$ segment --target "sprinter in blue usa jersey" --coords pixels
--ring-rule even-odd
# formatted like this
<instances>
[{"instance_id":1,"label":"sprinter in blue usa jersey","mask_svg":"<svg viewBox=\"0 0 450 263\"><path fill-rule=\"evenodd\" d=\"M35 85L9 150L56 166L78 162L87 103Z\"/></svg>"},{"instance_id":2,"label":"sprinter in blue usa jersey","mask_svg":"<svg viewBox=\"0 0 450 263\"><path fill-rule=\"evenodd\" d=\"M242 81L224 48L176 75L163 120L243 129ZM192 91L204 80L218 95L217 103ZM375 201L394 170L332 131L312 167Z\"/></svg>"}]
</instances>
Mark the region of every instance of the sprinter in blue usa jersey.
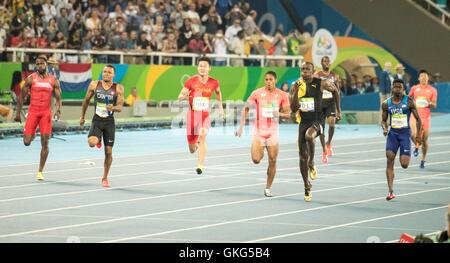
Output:
<instances>
[{"instance_id":1,"label":"sprinter in blue usa jersey","mask_svg":"<svg viewBox=\"0 0 450 263\"><path fill-rule=\"evenodd\" d=\"M405 86L403 80L394 80L392 86L392 96L382 103L382 120L381 124L384 136L387 136L386 149L387 165L386 170L386 174L388 185L388 193L386 200L391 200L395 197L393 189L394 173L394 166L395 158L400 147L400 161L402 168L406 169L409 165L411 154L411 145L410 138L411 130L409 124L409 120L411 112L417 120L417 129L419 132L422 126L414 100L405 95ZM389 118L389 124L390 128L388 128L387 118ZM420 140L420 136L417 136L416 140Z\"/></svg>"}]
</instances>

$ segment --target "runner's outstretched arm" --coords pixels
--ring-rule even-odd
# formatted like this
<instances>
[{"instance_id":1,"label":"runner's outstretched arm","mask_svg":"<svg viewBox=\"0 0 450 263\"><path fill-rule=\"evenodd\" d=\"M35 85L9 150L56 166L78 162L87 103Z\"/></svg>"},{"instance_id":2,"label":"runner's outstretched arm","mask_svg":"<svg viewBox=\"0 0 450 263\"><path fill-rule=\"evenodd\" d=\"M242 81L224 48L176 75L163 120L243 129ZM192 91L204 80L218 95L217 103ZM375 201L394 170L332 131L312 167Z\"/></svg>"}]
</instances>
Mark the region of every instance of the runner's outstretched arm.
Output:
<instances>
[{"instance_id":1,"label":"runner's outstretched arm","mask_svg":"<svg viewBox=\"0 0 450 263\"><path fill-rule=\"evenodd\" d=\"M416 143L420 144L421 142L422 127L422 123L415 104L413 99L410 97L408 97L408 107L410 108L411 112L414 116L416 119L416 130L417 128L416 137Z\"/></svg>"}]
</instances>

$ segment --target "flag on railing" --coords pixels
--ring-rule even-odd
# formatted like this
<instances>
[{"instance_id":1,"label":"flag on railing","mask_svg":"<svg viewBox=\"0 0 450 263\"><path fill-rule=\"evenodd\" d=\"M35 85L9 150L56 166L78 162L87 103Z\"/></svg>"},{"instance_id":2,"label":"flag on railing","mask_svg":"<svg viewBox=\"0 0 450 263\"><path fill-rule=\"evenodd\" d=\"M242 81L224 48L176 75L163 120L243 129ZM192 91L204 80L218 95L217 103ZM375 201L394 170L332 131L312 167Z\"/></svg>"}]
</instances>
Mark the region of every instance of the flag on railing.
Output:
<instances>
[{"instance_id":1,"label":"flag on railing","mask_svg":"<svg viewBox=\"0 0 450 263\"><path fill-rule=\"evenodd\" d=\"M92 79L92 75L91 64L59 64L60 76L60 82L62 91L71 92L76 92L84 90L84 91L88 88L89 84Z\"/></svg>"}]
</instances>

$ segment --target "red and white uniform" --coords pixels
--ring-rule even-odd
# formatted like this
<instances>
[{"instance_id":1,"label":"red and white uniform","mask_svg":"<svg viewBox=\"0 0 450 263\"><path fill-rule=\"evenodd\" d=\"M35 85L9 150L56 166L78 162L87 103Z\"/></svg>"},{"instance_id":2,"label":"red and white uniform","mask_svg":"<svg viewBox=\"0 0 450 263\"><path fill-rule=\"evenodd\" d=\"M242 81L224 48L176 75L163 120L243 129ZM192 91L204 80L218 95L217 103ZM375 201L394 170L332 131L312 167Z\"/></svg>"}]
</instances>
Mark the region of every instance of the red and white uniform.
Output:
<instances>
[{"instance_id":1,"label":"red and white uniform","mask_svg":"<svg viewBox=\"0 0 450 263\"><path fill-rule=\"evenodd\" d=\"M187 139L189 144L193 144L197 142L199 134L201 129L204 128L208 129L210 126L210 120L209 116L210 106L210 101L212 94L220 89L218 80L208 77L207 81L204 84L201 80L201 76L195 75L187 80L183 86L189 90L189 101L190 109L187 113Z\"/></svg>"},{"instance_id":2,"label":"red and white uniform","mask_svg":"<svg viewBox=\"0 0 450 263\"><path fill-rule=\"evenodd\" d=\"M52 74L47 74L45 78L43 78L36 72L29 75L32 79L30 99L30 104L29 108L26 122L24 130L24 135L34 135L39 124L40 133L44 135L50 135L52 131L52 121L51 102L51 98L53 93L53 89L56 79Z\"/></svg>"},{"instance_id":3,"label":"red and white uniform","mask_svg":"<svg viewBox=\"0 0 450 263\"><path fill-rule=\"evenodd\" d=\"M408 95L413 98L415 103L422 123L423 129L428 130L430 127L430 123L431 113L429 104L433 101L437 101L437 90L433 87L429 85L424 86L419 84L412 87ZM412 114L411 119L415 117ZM414 118L413 122L416 120Z\"/></svg>"},{"instance_id":4,"label":"red and white uniform","mask_svg":"<svg viewBox=\"0 0 450 263\"><path fill-rule=\"evenodd\" d=\"M288 94L282 90L275 88L271 93L267 88L263 87L256 90L251 94L247 101L250 108L256 109L256 122L254 126L253 135L257 138L264 142L269 142L274 144L278 144L278 118L273 118L278 116L279 109L284 107L289 106L289 101Z\"/></svg>"}]
</instances>

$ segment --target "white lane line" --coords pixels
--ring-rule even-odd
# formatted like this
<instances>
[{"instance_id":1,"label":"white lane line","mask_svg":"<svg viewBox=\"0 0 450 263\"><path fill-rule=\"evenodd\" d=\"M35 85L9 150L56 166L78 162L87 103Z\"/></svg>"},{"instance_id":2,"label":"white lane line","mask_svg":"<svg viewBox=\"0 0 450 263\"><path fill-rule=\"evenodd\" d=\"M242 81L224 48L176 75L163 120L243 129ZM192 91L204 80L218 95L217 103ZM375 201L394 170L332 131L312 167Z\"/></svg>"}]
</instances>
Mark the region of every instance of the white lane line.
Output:
<instances>
[{"instance_id":1,"label":"white lane line","mask_svg":"<svg viewBox=\"0 0 450 263\"><path fill-rule=\"evenodd\" d=\"M114 168L126 167L130 166L143 165L153 164L166 163L186 161L197 161L197 157L193 158L175 159L171 158L167 160L148 161L144 162L138 162L123 164L114 164ZM79 171L95 169L103 169L103 164L98 166L66 169L50 170L45 172L46 174L51 173ZM242 153L240 154L234 154L220 155L208 156L208 160L211 159L222 159L226 157L231 157L233 158L239 156L249 156L249 153ZM34 172L29 172L25 173L11 174L5 175L1 175L0 178L9 177L21 176L30 175L34 175ZM341 145L341 147L372 144L380 144L383 142L376 142L372 143L363 143L353 144ZM287 150L280 150L280 153L285 152L297 152L297 149L291 149ZM339 148L337 145L335 148Z\"/></svg>"},{"instance_id":2,"label":"white lane line","mask_svg":"<svg viewBox=\"0 0 450 263\"><path fill-rule=\"evenodd\" d=\"M157 199L173 197L188 195L211 192L218 191L227 190L231 189L232 190L242 188L257 186L263 185L266 183L253 183L255 184L238 185L227 187L217 188L213 188L201 190L185 192L176 193L172 194L159 195L147 197L134 198L122 200L110 201L100 202L81 205L71 206L62 207L43 210L39 210L28 212L19 213L3 215L0 215L0 219L4 219L9 218L26 216L39 214L60 211L93 207L117 204L140 201Z\"/></svg>"},{"instance_id":3,"label":"white lane line","mask_svg":"<svg viewBox=\"0 0 450 263\"><path fill-rule=\"evenodd\" d=\"M133 158L139 157L156 156L162 155L185 154L187 151L174 151L172 152L165 152L150 154L143 154L123 156L119 156L114 158L120 159ZM103 161L103 157L84 159L71 160L51 161L45 164L57 164L71 162L76 162L89 161L98 160ZM383 141L376 141L372 142L350 144L336 145L332 147L337 148L356 146L372 144L376 144L383 143ZM7 167L11 167L32 166L40 164L38 163L28 163L24 164L18 164L4 165L0 166L0 168ZM241 146L239 147L232 147L220 149L221 150L215 149L211 151L233 150L238 149L247 149L249 146ZM281 144L281 146L290 147L291 145L296 143L294 139L293 142L286 144ZM435 140L443 138L450 138L450 137L434 137ZM192 160L197 160L196 158L192 158ZM293 151L297 151L296 149Z\"/></svg>"},{"instance_id":4,"label":"white lane line","mask_svg":"<svg viewBox=\"0 0 450 263\"><path fill-rule=\"evenodd\" d=\"M303 231L281 235L268 237L264 238L251 240L243 242L244 243L253 243L266 241L283 238L288 237L296 236L323 231L345 227L371 222L399 217L409 215L426 212L442 209L446 208L448 206L448 205L431 208L418 210L387 216L380 217L369 219L351 222L343 224L332 226Z\"/></svg>"},{"instance_id":5,"label":"white lane line","mask_svg":"<svg viewBox=\"0 0 450 263\"><path fill-rule=\"evenodd\" d=\"M135 163L119 164L114 165L114 168L125 167L140 165L146 165L153 164L166 163L186 161L194 161L198 158L185 158L183 159L174 159L154 161L140 162ZM45 172L46 174L51 173L65 172L78 171L90 170L95 169L103 169L103 166L99 165L99 166L66 169L50 170ZM333 148L347 147L365 145L381 144L385 144L385 141L381 141L379 142L372 142L360 143L341 145L334 146ZM226 157L249 156L248 152L241 154L233 154L212 156L208 156L208 160L211 159L215 159L219 158L222 159ZM8 177L23 176L30 175L34 175L35 172L28 172L24 173L10 174L4 175L0 175L0 178ZM339 153L339 155L346 155L354 153L363 153L366 151L356 151L351 153L347 152L348 153ZM285 152L297 152L297 149L291 149L287 150L280 150L280 153ZM450 144L450 143L440 143L435 146L441 146ZM317 152L320 152L317 147ZM77 163L81 160L76 160Z\"/></svg>"},{"instance_id":6,"label":"white lane line","mask_svg":"<svg viewBox=\"0 0 450 263\"><path fill-rule=\"evenodd\" d=\"M13 233L0 235L0 238L4 238L44 232L65 229L75 228L94 225L118 222L151 216L168 214L217 207L268 200L267 198L263 197L261 198L251 199L215 204L178 209L144 214L119 218L117 219L103 220L85 223L68 225L61 226ZM3 218L37 214L71 209L85 207L89 207L99 205L99 203L95 204L85 205L80 206L59 208L55 209L41 210L30 212L9 215L0 217ZM378 184L387 182L383 181L378 182L332 188L319 190L314 192L323 192L346 189ZM338 204L303 210L298 210L279 214L277 215L282 215L314 210L333 207L338 207L343 205L364 202L364 200L340 204ZM443 188L439 188L399 195L397 196L405 196L413 194L423 193L442 190L450 189L450 187ZM450 174L450 173L443 173L441 174L429 175L427 176L413 177L397 180L400 181L406 181L418 178L442 176ZM276 196L271 198L272 199L302 195L304 193L296 193L292 194ZM163 196L155 196L157 197L137 198L135 199L143 200L160 198ZM115 203L123 203L123 201L118 201L108 202L104 202L100 205ZM380 198L366 199L366 201L381 200L386 197L382 197ZM187 193L179 193L177 194L171 194L171 196L177 195L181 196ZM245 221L253 220L255 219L242 219ZM276 216L275 214L268 217ZM199 193L203 191L195 191Z\"/></svg>"},{"instance_id":7,"label":"white lane line","mask_svg":"<svg viewBox=\"0 0 450 263\"><path fill-rule=\"evenodd\" d=\"M348 202L339 204L323 206L318 207L314 208L297 210L264 216L255 217L251 218L246 218L237 220L227 221L220 223L199 226L172 230L168 231L161 232L130 237L118 239L104 241L100 243L110 243L127 241L137 239L163 235L176 233L195 230L208 228L232 224L264 219L294 214L303 213L303 212L319 210L355 204L365 203L373 201L383 200L386 197L382 197L378 198L374 198L357 201ZM376 221L372 219L373 220L366 220L335 226L300 232L277 236L269 237L267 240L306 233L320 231L351 225L358 223L358 224L367 222ZM405 194L397 195L400 196L404 196L429 192L432 192L441 190L450 189L450 187L441 188L414 192ZM446 208L447 205L434 208L425 209L420 211L427 211ZM245 242L243 243L252 242L256 242L265 241L266 239L259 239ZM401 215L411 214L415 212L410 212L408 213L404 213ZM382 218L396 217L394 216L387 216Z\"/></svg>"},{"instance_id":8,"label":"white lane line","mask_svg":"<svg viewBox=\"0 0 450 263\"><path fill-rule=\"evenodd\" d=\"M263 172L258 170L259 171L237 173L230 175L223 175L210 177L208 176L166 181L138 184L121 186L120 189L127 188L125 189L131 188L152 185L156 185L170 183L174 183L185 182L209 179L222 178L240 178L240 175L257 174ZM96 189L77 191L50 194L29 196L25 197L19 197L8 199L4 199L0 200L0 203L3 202L15 201L38 198L50 197L85 193L109 190L113 190L114 188L107 189L97 188ZM98 179L98 177L91 177L91 178L68 180L56 182L44 183L38 183L21 185L0 187L0 189L7 189L46 184L54 184L64 182L68 182L81 181L93 179ZM320 178L327 178L355 174L359 174L363 175L367 172L372 172L376 171L385 170L385 168L379 168L377 169L363 170L357 171L337 173L333 173L332 175L321 176ZM144 172L140 173L129 174L114 176L110 176L110 178L124 177L128 176L145 175L149 172ZM298 170L298 167L291 168L281 168L277 169L277 172L289 171L294 170ZM447 163L450 163L450 161L444 161L440 162L431 162L426 165L430 166ZM376 159L370 159L366 160L354 161L352 162L360 162L371 161L381 159L380 158ZM335 163L333 164L328 164L324 167L342 164L343 163ZM399 171L401 167L398 166L393 168ZM437 154L442 154L440 152L428 154L430 155ZM411 165L410 167L418 167L419 164L415 165ZM228 163L230 164L217 165L220 166L229 165L234 163ZM287 159L279 159L281 161ZM321 168L321 165L316 166ZM294 179L287 179L290 180L296 180Z\"/></svg>"},{"instance_id":9,"label":"white lane line","mask_svg":"<svg viewBox=\"0 0 450 263\"><path fill-rule=\"evenodd\" d=\"M186 153L186 151L168 151L170 152L165 152L142 154L121 156L120 155L114 158L116 159L122 159L142 157L155 156L165 155L182 154ZM47 165L52 164L56 164L87 161L92 161L96 160L103 161L103 157L94 157L96 158L82 159L70 160L50 161L46 163ZM373 141L375 142L370 142L350 144L338 145L333 146L333 148L351 147L352 146L368 145L385 143L385 141ZM5 165L1 165L0 168L13 167L34 166L40 164L36 162L37 163L15 164ZM232 150L237 149L243 149L248 148L245 146L241 147L230 147L224 148L220 150L216 149L212 150L213 151ZM434 137L429 138L429 142L433 142L437 140L450 138L450 136L440 136ZM288 147L296 143L294 139L292 143L282 144L280 145L283 146ZM373 137L369 138L365 138L370 140L375 139L379 140L379 137ZM341 140L336 140L337 143ZM192 160L197 160L193 158ZM293 151L297 151L296 149Z\"/></svg>"}]
</instances>

